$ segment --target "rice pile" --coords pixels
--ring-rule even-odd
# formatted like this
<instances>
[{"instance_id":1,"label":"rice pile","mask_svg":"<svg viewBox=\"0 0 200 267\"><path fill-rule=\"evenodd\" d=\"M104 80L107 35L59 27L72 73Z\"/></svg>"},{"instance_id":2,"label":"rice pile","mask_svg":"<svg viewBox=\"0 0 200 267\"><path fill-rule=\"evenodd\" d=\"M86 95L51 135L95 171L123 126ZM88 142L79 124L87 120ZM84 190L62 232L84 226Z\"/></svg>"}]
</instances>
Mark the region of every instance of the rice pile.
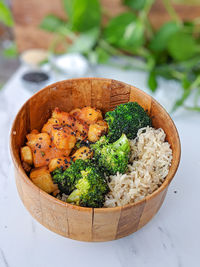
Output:
<instances>
[{"instance_id":1,"label":"rice pile","mask_svg":"<svg viewBox=\"0 0 200 267\"><path fill-rule=\"evenodd\" d=\"M155 129L148 126L139 130L135 139L130 141L131 150L131 154L127 172L124 174L117 173L116 175L108 177L108 183L110 190L106 197L104 207L111 207L122 206L140 200L146 196L150 194L158 188L163 182L168 173L172 158L172 151L168 142L165 142L165 132L161 129Z\"/></svg>"}]
</instances>

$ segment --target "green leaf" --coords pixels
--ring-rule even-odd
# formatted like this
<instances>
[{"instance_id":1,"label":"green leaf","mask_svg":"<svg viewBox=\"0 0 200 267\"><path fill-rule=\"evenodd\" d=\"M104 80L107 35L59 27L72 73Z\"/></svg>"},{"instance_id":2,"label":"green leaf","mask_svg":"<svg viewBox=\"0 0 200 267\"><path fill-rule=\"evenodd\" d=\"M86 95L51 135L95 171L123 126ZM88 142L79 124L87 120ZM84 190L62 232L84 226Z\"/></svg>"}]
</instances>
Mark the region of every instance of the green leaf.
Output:
<instances>
[{"instance_id":1,"label":"green leaf","mask_svg":"<svg viewBox=\"0 0 200 267\"><path fill-rule=\"evenodd\" d=\"M124 5L128 6L128 7L132 8L132 9L137 11L143 9L147 0L123 0Z\"/></svg>"},{"instance_id":2,"label":"green leaf","mask_svg":"<svg viewBox=\"0 0 200 267\"><path fill-rule=\"evenodd\" d=\"M18 55L17 47L15 43L12 43L9 47L4 49L3 51L3 55L8 58L16 58Z\"/></svg>"},{"instance_id":3,"label":"green leaf","mask_svg":"<svg viewBox=\"0 0 200 267\"><path fill-rule=\"evenodd\" d=\"M186 90L191 86L191 80L190 82L185 74L181 82L182 87Z\"/></svg>"},{"instance_id":4,"label":"green leaf","mask_svg":"<svg viewBox=\"0 0 200 267\"><path fill-rule=\"evenodd\" d=\"M155 51L156 52L161 52L165 50L168 44L168 42L171 36L176 33L179 29L180 28L178 24L174 22L167 22L158 30L152 39L149 46L151 50Z\"/></svg>"},{"instance_id":5,"label":"green leaf","mask_svg":"<svg viewBox=\"0 0 200 267\"><path fill-rule=\"evenodd\" d=\"M107 63L110 57L110 56L105 50L100 47L97 47L95 50L95 51L97 54L97 59L98 63L103 64Z\"/></svg>"},{"instance_id":6,"label":"green leaf","mask_svg":"<svg viewBox=\"0 0 200 267\"><path fill-rule=\"evenodd\" d=\"M126 27L136 20L136 16L133 13L129 12L130 13L126 12L128 13L124 13L111 19L106 27L105 26L104 33L104 38L111 44L117 44L123 36L125 31Z\"/></svg>"},{"instance_id":7,"label":"green leaf","mask_svg":"<svg viewBox=\"0 0 200 267\"><path fill-rule=\"evenodd\" d=\"M154 92L155 92L158 86L157 80L156 78L156 74L154 70L152 70L149 74L148 81L148 85L151 91Z\"/></svg>"},{"instance_id":8,"label":"green leaf","mask_svg":"<svg viewBox=\"0 0 200 267\"><path fill-rule=\"evenodd\" d=\"M74 0L69 1L71 0L63 0L62 3L63 1L63 5L69 20L70 21L72 21L73 13L73 4Z\"/></svg>"},{"instance_id":9,"label":"green leaf","mask_svg":"<svg viewBox=\"0 0 200 267\"><path fill-rule=\"evenodd\" d=\"M63 26L65 22L56 16L54 15L47 15L42 21L39 26L41 29L51 32L55 32L57 31L59 27Z\"/></svg>"},{"instance_id":10,"label":"green leaf","mask_svg":"<svg viewBox=\"0 0 200 267\"><path fill-rule=\"evenodd\" d=\"M80 32L82 32L86 31L95 27L99 27L100 26L101 18L101 8L100 4L98 0L64 0L64 6L69 18L69 23L71 24L72 30Z\"/></svg>"},{"instance_id":11,"label":"green leaf","mask_svg":"<svg viewBox=\"0 0 200 267\"><path fill-rule=\"evenodd\" d=\"M193 37L193 36L182 31L179 31L171 36L168 43L168 51L171 56L174 60L181 61L187 60L193 57L195 54L197 50L197 46L196 41Z\"/></svg>"},{"instance_id":12,"label":"green leaf","mask_svg":"<svg viewBox=\"0 0 200 267\"><path fill-rule=\"evenodd\" d=\"M104 30L103 34L106 41L111 44L117 47L128 51L133 52L143 45L144 41L144 26L142 22L138 19L136 17L133 13L129 12L126 12L110 20L110 21Z\"/></svg>"},{"instance_id":13,"label":"green leaf","mask_svg":"<svg viewBox=\"0 0 200 267\"><path fill-rule=\"evenodd\" d=\"M97 27L86 32L80 34L77 39L68 50L68 52L77 52L84 53L90 51L96 43L99 35L99 30Z\"/></svg>"},{"instance_id":14,"label":"green leaf","mask_svg":"<svg viewBox=\"0 0 200 267\"><path fill-rule=\"evenodd\" d=\"M11 27L12 27L14 23L13 20L12 15L9 8L1 1L0 4L0 22L4 23L6 26Z\"/></svg>"}]
</instances>

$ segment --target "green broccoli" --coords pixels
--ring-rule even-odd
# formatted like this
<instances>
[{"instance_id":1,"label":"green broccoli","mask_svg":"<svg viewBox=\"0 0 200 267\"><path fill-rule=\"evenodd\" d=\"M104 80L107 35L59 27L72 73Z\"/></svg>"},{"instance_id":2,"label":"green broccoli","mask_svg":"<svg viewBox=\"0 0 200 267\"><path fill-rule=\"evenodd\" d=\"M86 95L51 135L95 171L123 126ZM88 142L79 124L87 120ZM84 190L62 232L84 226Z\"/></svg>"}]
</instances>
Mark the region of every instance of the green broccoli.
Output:
<instances>
[{"instance_id":1,"label":"green broccoli","mask_svg":"<svg viewBox=\"0 0 200 267\"><path fill-rule=\"evenodd\" d=\"M127 138L132 139L134 139L137 135L137 133L139 129L147 126L151 126L151 119L143 108L136 102L130 102L124 104L118 105L115 109L115 110L107 112L105 115L105 120L107 121L109 128L108 134L107 136L110 142L114 142L115 141L124 133L126 134Z\"/></svg>"},{"instance_id":2,"label":"green broccoli","mask_svg":"<svg viewBox=\"0 0 200 267\"><path fill-rule=\"evenodd\" d=\"M121 134L123 135L115 142L114 143L108 144L108 140L105 136L101 137L99 141L98 141L94 144L91 145L91 148L94 152L94 157L96 161L97 161L100 168L104 170L107 174L111 174L113 175L117 173L117 172L122 173L122 174L126 172L129 158L130 148L129 140L127 138L125 134Z\"/></svg>"},{"instance_id":3,"label":"green broccoli","mask_svg":"<svg viewBox=\"0 0 200 267\"><path fill-rule=\"evenodd\" d=\"M86 207L100 208L104 205L105 197L109 190L107 183L104 178L104 174L98 169L98 167L93 164L89 164L84 171L81 171L82 178L78 180L75 186L76 188L69 196L67 200L67 202Z\"/></svg>"},{"instance_id":4,"label":"green broccoli","mask_svg":"<svg viewBox=\"0 0 200 267\"><path fill-rule=\"evenodd\" d=\"M56 170L52 172L52 178L54 182L58 184L59 190L63 193L67 194L67 195L71 193L75 188L76 181L77 181L82 178L81 173L81 171L85 169L87 165L87 161L82 160L78 159L74 164L73 161L70 167L68 167L64 172L62 168L56 169Z\"/></svg>"},{"instance_id":5,"label":"green broccoli","mask_svg":"<svg viewBox=\"0 0 200 267\"><path fill-rule=\"evenodd\" d=\"M69 195L67 201L67 202L86 207L102 207L104 203L106 194L109 190L107 183L104 177L104 173L90 160L84 160L78 159L67 169L64 172L60 169L55 170L52 174L53 181L57 183L61 192L65 193Z\"/></svg>"}]
</instances>

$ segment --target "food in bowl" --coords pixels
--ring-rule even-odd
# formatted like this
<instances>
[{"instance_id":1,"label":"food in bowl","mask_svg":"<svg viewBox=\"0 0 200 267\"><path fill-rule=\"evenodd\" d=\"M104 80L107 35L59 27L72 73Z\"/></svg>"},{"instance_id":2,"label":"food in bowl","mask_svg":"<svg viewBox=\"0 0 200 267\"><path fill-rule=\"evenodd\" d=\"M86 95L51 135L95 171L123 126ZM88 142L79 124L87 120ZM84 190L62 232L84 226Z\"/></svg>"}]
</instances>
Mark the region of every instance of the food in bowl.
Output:
<instances>
[{"instance_id":1,"label":"food in bowl","mask_svg":"<svg viewBox=\"0 0 200 267\"><path fill-rule=\"evenodd\" d=\"M108 111L103 119L103 115L100 110L88 106L81 109L75 109L68 113L55 108L52 113L52 117L44 124L40 132L37 130L32 130L27 136L27 144L21 148L21 155L22 165L32 181L43 190L66 202L80 206L97 208L122 206L137 201L154 192L163 182L168 173L172 158L172 151L168 142L165 141L165 133L161 128L153 129L151 119L145 110L136 102L131 102L119 105L112 111Z\"/></svg>"}]
</instances>

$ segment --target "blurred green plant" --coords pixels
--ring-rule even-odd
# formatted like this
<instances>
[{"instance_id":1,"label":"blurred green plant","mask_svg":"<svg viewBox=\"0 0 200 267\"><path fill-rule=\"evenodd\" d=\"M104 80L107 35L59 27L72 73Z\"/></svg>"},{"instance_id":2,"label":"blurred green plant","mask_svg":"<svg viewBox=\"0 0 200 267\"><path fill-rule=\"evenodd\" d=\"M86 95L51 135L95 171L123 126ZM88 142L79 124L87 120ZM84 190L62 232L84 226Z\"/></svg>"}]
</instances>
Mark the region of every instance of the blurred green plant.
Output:
<instances>
[{"instance_id":1,"label":"blurred green plant","mask_svg":"<svg viewBox=\"0 0 200 267\"><path fill-rule=\"evenodd\" d=\"M6 26L10 28L12 28L14 24L13 18L11 12L9 8L5 3L3 0L0 0L0 22L2 23ZM6 57L13 58L17 56L18 54L17 48L15 42L10 42L8 46L3 50L3 55Z\"/></svg>"},{"instance_id":2,"label":"blurred green plant","mask_svg":"<svg viewBox=\"0 0 200 267\"><path fill-rule=\"evenodd\" d=\"M173 112L181 106L185 106L185 100L195 91L194 105L186 108L193 110L200 111L200 106L198 106L198 100L200 97L200 17L190 21L185 21L181 20L175 11L170 0L163 0L164 5L172 20L163 25L155 32L148 17L149 13L155 0L123 0L123 4L127 7L128 10L112 18L108 11L101 7L99 0L63 0L63 6L68 16L68 20L63 20L52 14L50 14L44 18L40 25L41 28L47 31L55 33L55 39L50 48L51 52L55 52L55 47L61 40L65 40L66 52L79 52L88 58L91 63L102 63L110 64L109 59L113 56L120 56L126 59L128 63L123 67L138 69L148 72L148 86L154 93L158 86L158 77L163 77L166 79L179 81L182 86L182 96L174 102ZM101 22L103 14L108 18L108 23L103 26ZM139 63L138 57L141 59Z\"/></svg>"},{"instance_id":3,"label":"blurred green plant","mask_svg":"<svg viewBox=\"0 0 200 267\"><path fill-rule=\"evenodd\" d=\"M1 0L0 3L0 22L4 23L6 26L11 27L13 26L13 22L12 15L9 8L6 6L3 0Z\"/></svg>"}]
</instances>

